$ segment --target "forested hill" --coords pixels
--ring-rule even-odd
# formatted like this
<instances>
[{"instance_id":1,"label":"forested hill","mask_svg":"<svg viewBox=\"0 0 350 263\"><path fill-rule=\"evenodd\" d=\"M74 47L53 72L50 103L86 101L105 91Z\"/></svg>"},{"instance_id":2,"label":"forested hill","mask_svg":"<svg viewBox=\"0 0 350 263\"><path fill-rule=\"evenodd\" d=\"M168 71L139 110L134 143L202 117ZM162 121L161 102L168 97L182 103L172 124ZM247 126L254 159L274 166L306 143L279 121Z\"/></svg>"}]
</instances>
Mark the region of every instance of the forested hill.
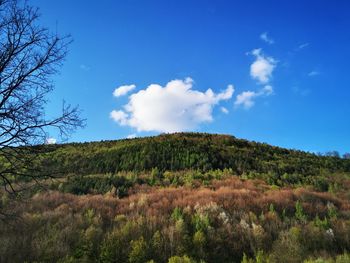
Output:
<instances>
[{"instance_id":1,"label":"forested hill","mask_svg":"<svg viewBox=\"0 0 350 263\"><path fill-rule=\"evenodd\" d=\"M191 169L197 169L203 171L219 169L232 169L234 173L240 174L249 172L283 174L291 174L314 175L323 172L350 172L350 160L333 157L320 156L302 151L292 150L276 147L263 143L252 142L227 135L223 135L196 133L177 133L175 134L166 134L152 137L83 143L74 143L58 145L45 145L45 153L41 159L41 163L45 168L54 170L58 169L64 173L85 174L115 173L121 171L132 171L137 172L148 171L156 167L161 171L173 171Z\"/></svg>"},{"instance_id":2,"label":"forested hill","mask_svg":"<svg viewBox=\"0 0 350 263\"><path fill-rule=\"evenodd\" d=\"M18 215L19 220L12 224L2 223L0 214L0 262L104 262L155 263L224 263L228 262L243 263L271 262L302 263L331 263L350 262L350 160L336 157L321 157L314 154L271 146L266 144L246 141L232 136L194 133L179 133L152 137L98 142L38 146L28 149L41 167L29 167L23 177L12 178L15 186L22 187L19 197L28 197L29 202L17 203L18 198L11 200L4 186L0 196L0 211L5 215ZM32 170L37 184L26 175ZM45 179L55 176L57 180Z\"/></svg>"}]
</instances>

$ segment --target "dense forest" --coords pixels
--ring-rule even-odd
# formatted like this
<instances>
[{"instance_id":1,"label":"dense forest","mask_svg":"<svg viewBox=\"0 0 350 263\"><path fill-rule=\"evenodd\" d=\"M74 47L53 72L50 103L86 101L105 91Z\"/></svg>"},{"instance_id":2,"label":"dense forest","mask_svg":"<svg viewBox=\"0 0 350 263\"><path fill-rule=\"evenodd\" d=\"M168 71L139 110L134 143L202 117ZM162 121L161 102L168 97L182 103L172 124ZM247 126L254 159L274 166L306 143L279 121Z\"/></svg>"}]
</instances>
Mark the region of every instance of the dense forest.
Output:
<instances>
[{"instance_id":1,"label":"dense forest","mask_svg":"<svg viewBox=\"0 0 350 263\"><path fill-rule=\"evenodd\" d=\"M335 156L320 156L306 152L275 147L262 143L252 142L227 135L218 135L195 133L178 133L168 135L166 134L154 137L85 143L79 143L59 145L47 145L41 150L46 152L42 157L41 165L46 167L50 170L57 170L64 173L75 173L80 175L102 173L115 173L121 171L132 171L136 172L149 171L156 167L162 171L177 171L187 169L206 171L218 169L231 169L239 175L245 172L272 173L283 175L284 173L291 174L296 173L306 175L317 175L323 170L333 172L337 171L350 172L350 159L342 159Z\"/></svg>"},{"instance_id":2,"label":"dense forest","mask_svg":"<svg viewBox=\"0 0 350 263\"><path fill-rule=\"evenodd\" d=\"M176 133L152 137L85 143L37 146L30 149L29 153L35 153L35 163L32 171L41 175L41 180L34 182L20 175L11 178L13 184L28 186L14 198L2 188L0 207L4 216L0 221L0 262L152 262L156 263L195 262L303 262L307 263L318 262L350 262L350 159L335 156L323 156L296 150L291 150L236 138L232 136L195 133ZM1 160L0 166L6 166L6 160Z\"/></svg>"}]
</instances>

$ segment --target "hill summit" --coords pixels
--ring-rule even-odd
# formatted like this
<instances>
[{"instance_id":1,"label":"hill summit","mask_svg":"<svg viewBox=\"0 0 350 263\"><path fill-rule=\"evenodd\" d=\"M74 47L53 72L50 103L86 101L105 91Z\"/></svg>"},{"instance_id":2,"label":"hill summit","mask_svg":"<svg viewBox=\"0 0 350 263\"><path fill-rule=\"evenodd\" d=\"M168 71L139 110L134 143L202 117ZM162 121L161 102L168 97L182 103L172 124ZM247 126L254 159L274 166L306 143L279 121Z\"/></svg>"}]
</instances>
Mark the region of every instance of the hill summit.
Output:
<instances>
[{"instance_id":1,"label":"hill summit","mask_svg":"<svg viewBox=\"0 0 350 263\"><path fill-rule=\"evenodd\" d=\"M317 175L324 171L331 172L350 172L350 160L327 156L318 156L311 153L272 146L265 143L261 143L235 138L234 136L202 133L175 133L173 134L162 134L158 136L110 141L82 143L75 143L45 146L46 153L43 158L44 166L49 169L58 169L64 173L89 174L114 173L125 171L131 171L136 172L149 171L156 168L162 171L174 171L192 169L201 171L230 169L238 175L251 172L262 173L272 173L278 177L287 174Z\"/></svg>"}]
</instances>

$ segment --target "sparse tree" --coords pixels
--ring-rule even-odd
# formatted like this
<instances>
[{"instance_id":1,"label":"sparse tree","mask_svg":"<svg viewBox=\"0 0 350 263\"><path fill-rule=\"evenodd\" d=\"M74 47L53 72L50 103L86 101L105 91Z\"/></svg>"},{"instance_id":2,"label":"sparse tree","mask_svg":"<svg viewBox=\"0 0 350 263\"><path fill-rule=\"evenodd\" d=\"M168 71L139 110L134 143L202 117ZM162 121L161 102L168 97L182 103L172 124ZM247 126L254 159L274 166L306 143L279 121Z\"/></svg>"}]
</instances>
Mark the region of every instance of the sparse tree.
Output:
<instances>
[{"instance_id":1,"label":"sparse tree","mask_svg":"<svg viewBox=\"0 0 350 263\"><path fill-rule=\"evenodd\" d=\"M0 176L2 185L9 193L15 193L22 189L15 182L18 177L38 180L44 175L33 165L43 147L37 145L44 144L48 136L48 129L57 129L61 139L66 138L75 129L84 125L84 121L79 116L79 109L63 103L61 115L53 118L48 118L45 113L45 107L48 102L47 96L53 89L52 75L57 74L66 56L71 40L70 36L61 36L52 33L46 28L39 25L38 20L40 16L37 8L30 6L26 1L8 0L0 0Z\"/></svg>"}]
</instances>

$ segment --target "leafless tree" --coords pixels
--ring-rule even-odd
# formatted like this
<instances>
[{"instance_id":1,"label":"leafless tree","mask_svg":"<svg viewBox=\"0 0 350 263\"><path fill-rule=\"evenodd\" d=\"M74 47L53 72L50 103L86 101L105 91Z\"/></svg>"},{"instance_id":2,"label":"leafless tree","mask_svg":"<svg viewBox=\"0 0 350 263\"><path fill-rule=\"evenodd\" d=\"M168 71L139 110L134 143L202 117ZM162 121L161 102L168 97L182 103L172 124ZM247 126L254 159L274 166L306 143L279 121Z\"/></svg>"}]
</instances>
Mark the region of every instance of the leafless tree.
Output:
<instances>
[{"instance_id":1,"label":"leafless tree","mask_svg":"<svg viewBox=\"0 0 350 263\"><path fill-rule=\"evenodd\" d=\"M9 0L0 0L0 177L2 188L11 193L15 193L20 189L16 183L18 178L34 180L38 180L43 176L49 176L36 169L34 163L43 147L37 146L44 144L48 134L48 129L56 128L62 138L66 138L75 129L84 125L84 121L80 117L79 109L63 103L61 115L51 119L45 116L45 107L48 102L47 96L53 89L52 76L58 72L66 56L71 40L70 36L61 36L52 33L38 23L39 14L38 9L31 6L25 1Z\"/></svg>"}]
</instances>

